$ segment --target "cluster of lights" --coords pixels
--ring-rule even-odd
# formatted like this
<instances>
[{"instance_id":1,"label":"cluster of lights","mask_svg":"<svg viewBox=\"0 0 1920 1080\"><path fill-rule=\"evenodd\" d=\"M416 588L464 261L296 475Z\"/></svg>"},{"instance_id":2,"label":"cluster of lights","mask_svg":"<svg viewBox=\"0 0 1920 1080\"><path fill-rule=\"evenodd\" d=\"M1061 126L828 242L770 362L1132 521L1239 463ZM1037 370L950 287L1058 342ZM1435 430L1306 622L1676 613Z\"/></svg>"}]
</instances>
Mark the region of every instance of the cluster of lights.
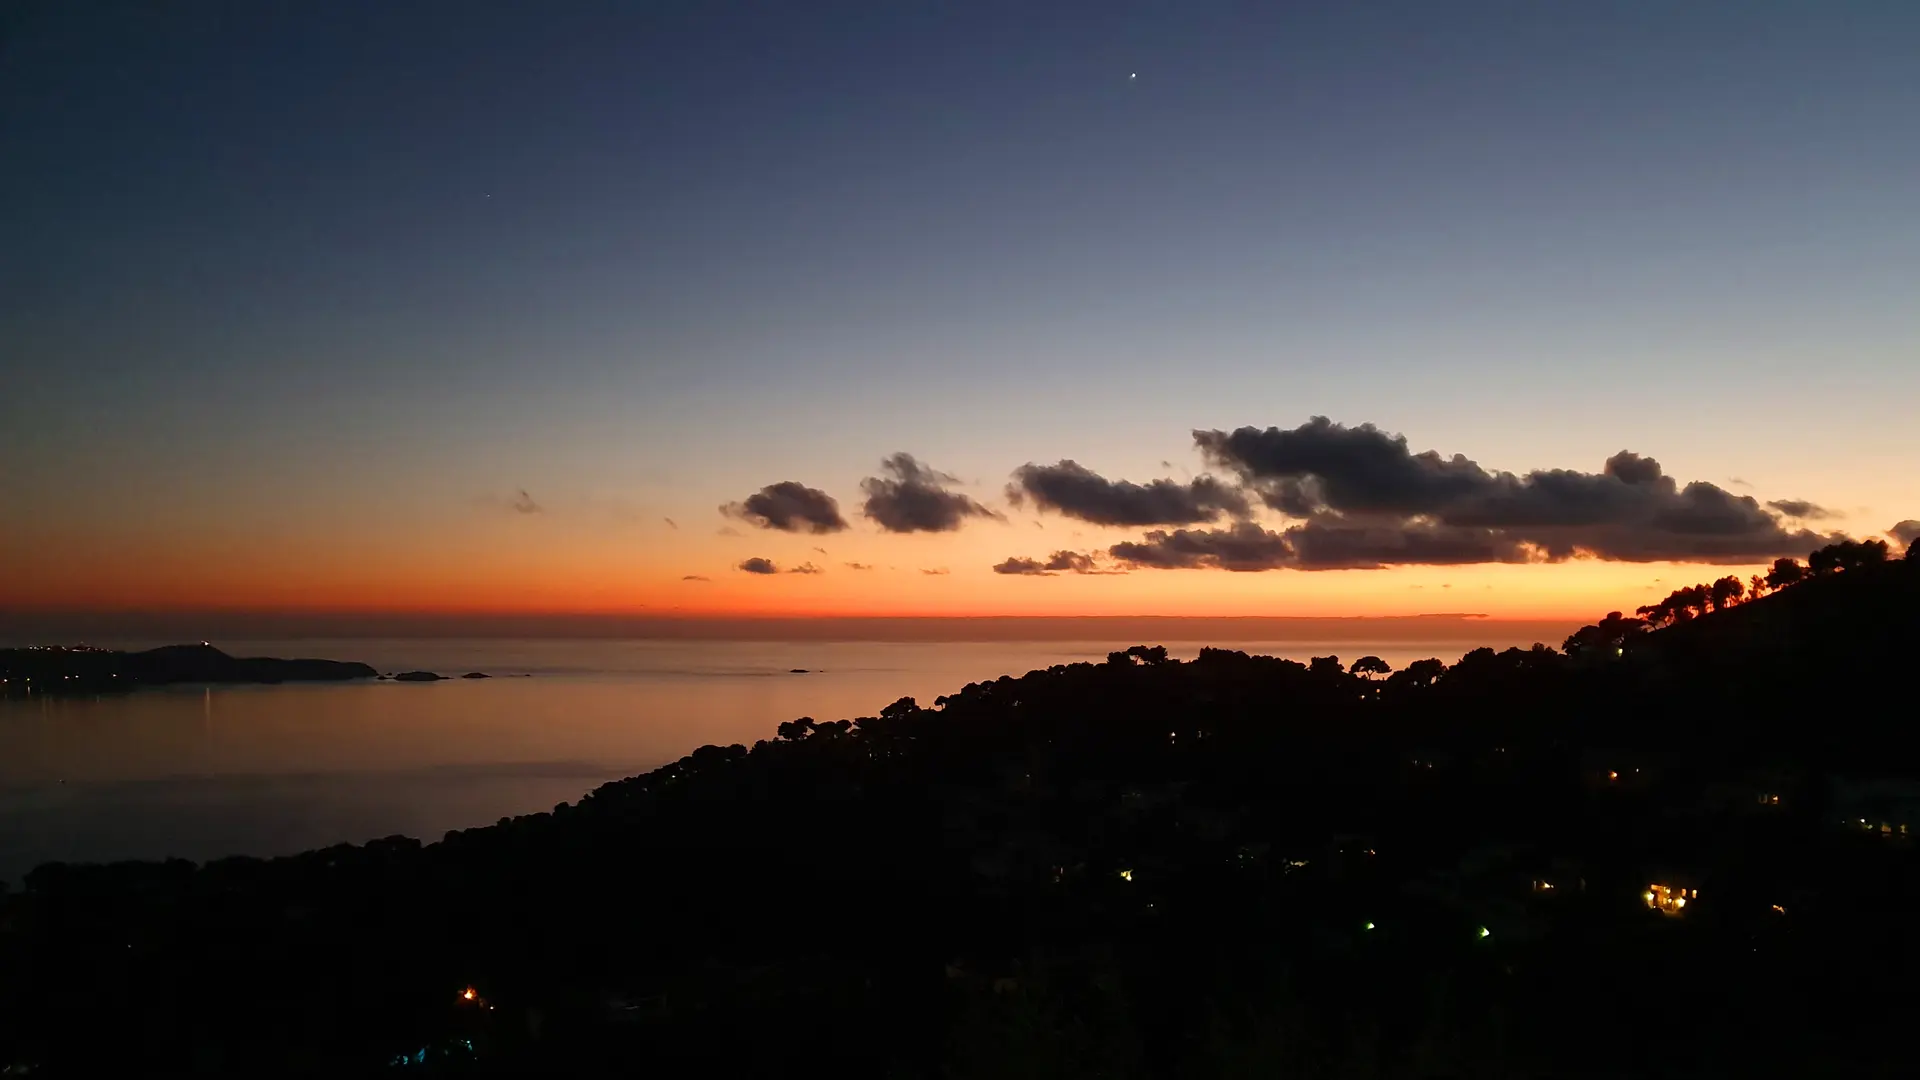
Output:
<instances>
[{"instance_id":1,"label":"cluster of lights","mask_svg":"<svg viewBox=\"0 0 1920 1080\"><path fill-rule=\"evenodd\" d=\"M1668 915L1677 915L1681 914L1689 899L1698 899L1698 889L1673 888L1662 884L1652 884L1642 893L1642 899L1650 910L1657 910Z\"/></svg>"}]
</instances>

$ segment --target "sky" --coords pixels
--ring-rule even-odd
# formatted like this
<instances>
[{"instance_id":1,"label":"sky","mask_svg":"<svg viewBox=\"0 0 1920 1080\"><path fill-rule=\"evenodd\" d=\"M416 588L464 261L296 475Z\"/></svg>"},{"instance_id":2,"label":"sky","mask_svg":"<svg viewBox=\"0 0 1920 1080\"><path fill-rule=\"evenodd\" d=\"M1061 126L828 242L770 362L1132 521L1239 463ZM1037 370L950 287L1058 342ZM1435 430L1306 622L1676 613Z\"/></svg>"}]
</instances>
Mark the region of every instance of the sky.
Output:
<instances>
[{"instance_id":1,"label":"sky","mask_svg":"<svg viewBox=\"0 0 1920 1080\"><path fill-rule=\"evenodd\" d=\"M1228 4L23 3L0 15L0 611L204 610L531 613L1336 616L1468 612L1511 618L1589 617L1843 535L1874 536L1920 514L1909 419L1920 394L1920 7L1901 2Z\"/></svg>"}]
</instances>

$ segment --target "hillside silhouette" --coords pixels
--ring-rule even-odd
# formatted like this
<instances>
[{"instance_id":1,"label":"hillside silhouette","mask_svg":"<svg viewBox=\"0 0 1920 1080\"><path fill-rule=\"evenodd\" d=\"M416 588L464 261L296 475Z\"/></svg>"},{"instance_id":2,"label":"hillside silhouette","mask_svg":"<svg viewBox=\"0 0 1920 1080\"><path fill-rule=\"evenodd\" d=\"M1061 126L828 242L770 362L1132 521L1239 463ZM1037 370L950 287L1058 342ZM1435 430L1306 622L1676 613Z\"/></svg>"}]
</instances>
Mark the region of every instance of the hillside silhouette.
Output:
<instances>
[{"instance_id":1,"label":"hillside silhouette","mask_svg":"<svg viewBox=\"0 0 1920 1080\"><path fill-rule=\"evenodd\" d=\"M207 643L166 646L133 652L77 647L49 647L0 650L0 696L96 694L131 690L139 687L186 684L268 684L299 681L343 681L376 677L375 669L360 663L315 659L235 658Z\"/></svg>"},{"instance_id":2,"label":"hillside silhouette","mask_svg":"<svg viewBox=\"0 0 1920 1080\"><path fill-rule=\"evenodd\" d=\"M1920 563L1881 558L1809 572L1767 594L1660 620L1612 613L1555 648L1476 650L1452 665L1322 657L1307 664L1214 649L1181 663L1156 646L970 685L927 706L904 698L865 718L788 721L755 746L715 746L543 812L422 842L400 836L277 859L40 867L0 907L0 1059L53 1076L148 1072L267 1075L599 1075L1568 1077L1890 1075L1910 1061L1905 1022L1917 1000L1920 768L1899 683L1920 632Z\"/></svg>"}]
</instances>

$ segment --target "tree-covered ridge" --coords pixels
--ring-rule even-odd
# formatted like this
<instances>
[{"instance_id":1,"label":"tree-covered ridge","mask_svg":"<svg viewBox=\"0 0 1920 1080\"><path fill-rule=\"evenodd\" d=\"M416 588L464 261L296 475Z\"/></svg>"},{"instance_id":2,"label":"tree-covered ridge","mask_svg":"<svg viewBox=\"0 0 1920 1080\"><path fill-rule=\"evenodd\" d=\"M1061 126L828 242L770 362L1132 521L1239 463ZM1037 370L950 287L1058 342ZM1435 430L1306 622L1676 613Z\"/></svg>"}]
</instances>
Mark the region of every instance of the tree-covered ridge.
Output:
<instances>
[{"instance_id":1,"label":"tree-covered ridge","mask_svg":"<svg viewBox=\"0 0 1920 1080\"><path fill-rule=\"evenodd\" d=\"M1484 1076L1819 1075L1899 1063L1919 941L1915 740L1898 713L1878 708L1880 679L1914 655L1920 578L1914 562L1849 567L1653 632L1615 655L1480 649L1451 665L1285 660L1214 649L1181 663L1156 646L967 686L926 706L907 698L860 719L790 721L755 746L710 747L557 808L423 843L400 837L268 860L40 867L0 909L0 1062L38 1064L49 1076L139 1071L328 1076L397 1069L526 1075L1219 1076L1243 1075Z\"/></svg>"},{"instance_id":2,"label":"tree-covered ridge","mask_svg":"<svg viewBox=\"0 0 1920 1080\"><path fill-rule=\"evenodd\" d=\"M1765 574L1754 574L1745 580L1733 575L1676 590L1658 602L1640 606L1632 618L1613 611L1597 624L1587 625L1568 637L1562 647L1569 653L1619 651L1645 631L1675 625L1754 600L1805 581L1845 571L1885 566L1890 560L1889 546L1884 540L1870 539L1863 541L1842 541L1815 550L1804 565L1792 558L1778 558ZM1912 547L1905 556L1910 560L1920 560L1920 547Z\"/></svg>"}]
</instances>

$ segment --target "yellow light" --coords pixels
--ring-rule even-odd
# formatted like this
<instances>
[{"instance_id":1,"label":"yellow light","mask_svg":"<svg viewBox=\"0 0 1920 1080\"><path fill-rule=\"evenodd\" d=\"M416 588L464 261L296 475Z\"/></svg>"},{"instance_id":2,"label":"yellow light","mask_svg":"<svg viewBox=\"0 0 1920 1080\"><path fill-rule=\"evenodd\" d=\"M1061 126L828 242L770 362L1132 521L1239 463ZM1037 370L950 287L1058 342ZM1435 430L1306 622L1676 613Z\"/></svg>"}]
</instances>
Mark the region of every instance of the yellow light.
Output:
<instances>
[{"instance_id":1,"label":"yellow light","mask_svg":"<svg viewBox=\"0 0 1920 1080\"><path fill-rule=\"evenodd\" d=\"M1608 774L1609 780L1617 780L1619 775L1616 771L1610 770Z\"/></svg>"},{"instance_id":2,"label":"yellow light","mask_svg":"<svg viewBox=\"0 0 1920 1080\"><path fill-rule=\"evenodd\" d=\"M471 1001L476 998L476 994L475 990L471 988L467 988L462 992L461 997L465 1000Z\"/></svg>"},{"instance_id":3,"label":"yellow light","mask_svg":"<svg viewBox=\"0 0 1920 1080\"><path fill-rule=\"evenodd\" d=\"M1654 902L1655 898L1655 894L1651 891L1647 891L1643 893L1643 899L1645 902L1650 904Z\"/></svg>"},{"instance_id":4,"label":"yellow light","mask_svg":"<svg viewBox=\"0 0 1920 1080\"><path fill-rule=\"evenodd\" d=\"M1777 904L1771 905L1773 911L1782 914L1786 913L1784 906Z\"/></svg>"},{"instance_id":5,"label":"yellow light","mask_svg":"<svg viewBox=\"0 0 1920 1080\"><path fill-rule=\"evenodd\" d=\"M1124 880L1129 882L1133 880L1133 872L1129 869L1119 871L1119 876Z\"/></svg>"}]
</instances>

